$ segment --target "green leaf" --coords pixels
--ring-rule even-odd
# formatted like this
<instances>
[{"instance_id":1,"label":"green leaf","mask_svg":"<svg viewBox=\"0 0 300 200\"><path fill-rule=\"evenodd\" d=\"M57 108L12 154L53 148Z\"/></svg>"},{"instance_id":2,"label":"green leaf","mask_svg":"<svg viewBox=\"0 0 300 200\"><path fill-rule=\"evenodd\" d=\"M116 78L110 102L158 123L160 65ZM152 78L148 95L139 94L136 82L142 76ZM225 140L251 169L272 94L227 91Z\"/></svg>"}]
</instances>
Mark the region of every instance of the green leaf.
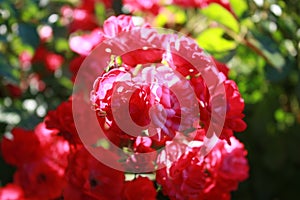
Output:
<instances>
[{"instance_id":1,"label":"green leaf","mask_svg":"<svg viewBox=\"0 0 300 200\"><path fill-rule=\"evenodd\" d=\"M104 24L102 23L105 21L106 15L105 5L103 3L97 2L96 1L95 10L96 16L100 24Z\"/></svg>"},{"instance_id":2,"label":"green leaf","mask_svg":"<svg viewBox=\"0 0 300 200\"><path fill-rule=\"evenodd\" d=\"M204 15L210 19L215 21L227 27L236 32L239 32L239 24L237 20L235 18L230 12L220 5L215 3L212 3L207 7L201 10L201 11Z\"/></svg>"},{"instance_id":3,"label":"green leaf","mask_svg":"<svg viewBox=\"0 0 300 200\"><path fill-rule=\"evenodd\" d=\"M221 28L211 28L204 31L197 37L197 41L200 46L201 47L207 51L212 52L222 52L232 50L237 46L236 42L232 40L228 40L223 37L224 33L225 33L223 29Z\"/></svg>"},{"instance_id":4,"label":"green leaf","mask_svg":"<svg viewBox=\"0 0 300 200\"><path fill-rule=\"evenodd\" d=\"M156 26L161 27L162 27L166 24L168 20L166 15L164 14L158 14L155 19L154 22L156 25Z\"/></svg>"},{"instance_id":5,"label":"green leaf","mask_svg":"<svg viewBox=\"0 0 300 200\"><path fill-rule=\"evenodd\" d=\"M176 6L169 6L168 9L169 10L173 13L171 14L174 14L174 17L175 23L180 24L184 24L187 20L187 18L184 10Z\"/></svg>"},{"instance_id":6,"label":"green leaf","mask_svg":"<svg viewBox=\"0 0 300 200\"><path fill-rule=\"evenodd\" d=\"M282 70L282 69L285 64L285 60L282 55L278 52L273 53L266 50L263 50L264 53L274 67L278 70Z\"/></svg>"},{"instance_id":7,"label":"green leaf","mask_svg":"<svg viewBox=\"0 0 300 200\"><path fill-rule=\"evenodd\" d=\"M21 18L23 22L27 22L27 23L33 20L35 20L39 18L40 12L41 11L38 6L37 3L36 3L32 1L27 1L28 3L24 5L24 6L21 11L22 11L21 14Z\"/></svg>"},{"instance_id":8,"label":"green leaf","mask_svg":"<svg viewBox=\"0 0 300 200\"><path fill-rule=\"evenodd\" d=\"M55 48L57 52L62 52L69 51L69 45L67 40L63 38L57 38L55 44Z\"/></svg>"},{"instance_id":9,"label":"green leaf","mask_svg":"<svg viewBox=\"0 0 300 200\"><path fill-rule=\"evenodd\" d=\"M273 66L271 66L267 64L265 67L265 73L266 79L272 82L278 82L283 80L287 78L290 73L291 73L293 64L288 62L278 69ZM274 63L276 63L276 58L274 58Z\"/></svg>"},{"instance_id":10,"label":"green leaf","mask_svg":"<svg viewBox=\"0 0 300 200\"><path fill-rule=\"evenodd\" d=\"M236 54L236 53L235 49L232 50L224 52L212 52L212 54L214 57L216 59L221 62L226 63L228 63Z\"/></svg>"},{"instance_id":11,"label":"green leaf","mask_svg":"<svg viewBox=\"0 0 300 200\"><path fill-rule=\"evenodd\" d=\"M103 139L99 139L96 143L91 146L96 147L101 147L105 149L109 149L110 148L110 144L107 140Z\"/></svg>"},{"instance_id":12,"label":"green leaf","mask_svg":"<svg viewBox=\"0 0 300 200\"><path fill-rule=\"evenodd\" d=\"M18 79L17 77L18 73L16 73L17 71L11 66L10 66L5 57L1 53L0 55L0 76L4 77L5 78L9 81L13 83L18 83Z\"/></svg>"},{"instance_id":13,"label":"green leaf","mask_svg":"<svg viewBox=\"0 0 300 200\"><path fill-rule=\"evenodd\" d=\"M270 64L279 71L283 68L285 64L285 60L283 56L284 55L281 55L278 49L276 42L267 36L254 34L257 37L255 38L251 38L249 41L251 42L253 46L257 47L257 49L261 49L260 50Z\"/></svg>"},{"instance_id":14,"label":"green leaf","mask_svg":"<svg viewBox=\"0 0 300 200\"><path fill-rule=\"evenodd\" d=\"M60 84L67 88L68 89L72 89L73 83L70 81L71 80L65 77L61 77L63 78L59 79Z\"/></svg>"},{"instance_id":15,"label":"green leaf","mask_svg":"<svg viewBox=\"0 0 300 200\"><path fill-rule=\"evenodd\" d=\"M246 1L236 0L229 0L230 2L230 4L235 13L238 17L241 17L246 10L248 9L248 5L247 5Z\"/></svg>"},{"instance_id":16,"label":"green leaf","mask_svg":"<svg viewBox=\"0 0 300 200\"><path fill-rule=\"evenodd\" d=\"M36 27L33 25L22 23L20 23L19 26L19 35L21 38L23 43L30 45L34 47L37 47L39 43L39 37L36 30Z\"/></svg>"}]
</instances>

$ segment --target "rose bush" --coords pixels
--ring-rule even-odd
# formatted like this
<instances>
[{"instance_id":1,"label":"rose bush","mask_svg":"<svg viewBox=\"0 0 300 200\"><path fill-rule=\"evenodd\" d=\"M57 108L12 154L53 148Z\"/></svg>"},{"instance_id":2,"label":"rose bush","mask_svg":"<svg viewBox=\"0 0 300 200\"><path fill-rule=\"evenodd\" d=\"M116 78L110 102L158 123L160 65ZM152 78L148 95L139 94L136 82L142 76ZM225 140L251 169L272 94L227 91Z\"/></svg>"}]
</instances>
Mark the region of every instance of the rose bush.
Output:
<instances>
[{"instance_id":1,"label":"rose bush","mask_svg":"<svg viewBox=\"0 0 300 200\"><path fill-rule=\"evenodd\" d=\"M194 66L181 56L167 49L142 49L120 55L114 55L102 72L95 81L90 94L90 100L99 124L109 141L128 153L128 158L122 158L112 148L109 157L115 159L124 167L124 171L131 169L139 169L142 173L143 166L160 166L154 179L139 176L130 181L125 181L125 174L103 164L86 149L76 128L76 124L73 118L72 98L62 103L54 110L49 111L42 123L38 124L34 130L28 131L21 128L14 128L10 134L5 135L1 142L1 147L4 160L17 168L13 182L0 190L1 198L23 199L54 199L63 197L65 199L156 199L157 190L172 199L229 199L231 191L237 189L237 184L248 177L248 164L244 147L233 135L233 131L243 131L246 127L243 117L244 102L234 81L228 79L226 66L216 61L210 61L221 71L217 73L224 88L227 105L225 115L225 123L219 141L214 149L206 155L202 155L200 149L201 145L196 147L185 143L185 138L180 143L178 138L184 135L192 142L204 143L207 131L211 123L212 103L212 95L204 79ZM74 82L84 60L97 46L106 40L118 38L119 34L133 30L139 27L150 28L150 24L135 25L132 17L121 15L116 17L112 16L105 21L102 28L92 26L87 28L92 32L76 36L71 36L69 41L70 49L79 55L73 59L70 65ZM39 47L30 62L45 62L46 69L50 72L56 71L63 61L60 57L48 52L44 47ZM159 35L155 30L146 40L152 39L152 43L163 43L170 46L172 51L174 38L173 34ZM180 52L186 55L193 55L195 51L204 52L187 39L180 39ZM126 123L131 121L143 128L143 132L131 126L128 133L118 122ZM74 27L83 22L76 20L76 13L70 27L71 32L75 31ZM153 153L150 160L140 156L146 153ZM112 147L100 144L101 148L109 149ZM127 108L129 112L129 118L124 118ZM71 12L77 12L84 8L79 7ZM200 56L199 61L205 58ZM183 105L182 102L191 102ZM63 13L67 12L65 7ZM193 104L192 98L196 100Z\"/></svg>"},{"instance_id":2,"label":"rose bush","mask_svg":"<svg viewBox=\"0 0 300 200\"><path fill-rule=\"evenodd\" d=\"M0 2L0 139L0 199L203 199L295 199L296 190L290 185L296 185L299 160L297 144L299 125L299 70L297 66L299 30L297 13L298 5L290 1L241 1L231 0L183 1L179 0L165 1L105 1L101 0L75 1L26 1ZM212 72L223 92L214 91L206 71ZM116 45L114 50L109 48L101 50L101 45ZM121 52L139 44L144 44L132 51ZM222 124L215 135L210 131ZM225 105L217 107L221 102L227 100ZM111 162L119 167L106 166ZM78 77L87 80L78 83ZM249 172L252 178L240 184L249 177ZM166 28L156 30L150 27ZM248 134L235 134L244 131Z\"/></svg>"}]
</instances>

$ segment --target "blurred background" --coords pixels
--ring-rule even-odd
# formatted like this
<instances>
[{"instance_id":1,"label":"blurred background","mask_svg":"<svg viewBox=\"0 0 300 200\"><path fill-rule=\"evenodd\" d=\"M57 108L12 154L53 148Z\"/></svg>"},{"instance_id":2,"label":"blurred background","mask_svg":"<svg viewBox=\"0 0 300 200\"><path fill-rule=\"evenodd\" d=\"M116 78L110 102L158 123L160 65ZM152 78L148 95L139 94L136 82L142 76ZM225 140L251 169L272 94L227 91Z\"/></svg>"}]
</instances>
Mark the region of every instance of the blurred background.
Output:
<instances>
[{"instance_id":1,"label":"blurred background","mask_svg":"<svg viewBox=\"0 0 300 200\"><path fill-rule=\"evenodd\" d=\"M201 3L189 0L149 1L142 2L129 0L81 0L0 0L0 137L16 126L31 129L42 120L49 110L54 109L71 95L73 86L72 79L79 64L83 58L71 50L69 43L71 37L87 33L97 27L101 27L105 19L112 15L125 14L135 15L137 21L145 21L156 27L162 27L176 30L193 37L198 43L202 47L219 61L226 63L230 70L230 78L236 81L246 104L245 111L245 120L248 125L247 131L235 135L246 145L250 167L250 179L240 184L239 189L233 193L233 199L251 200L250 199L262 200L297 199L300 195L299 184L300 174L300 118L300 3L296 0L205 0ZM14 169L5 163L0 156L0 186L11 181Z\"/></svg>"}]
</instances>

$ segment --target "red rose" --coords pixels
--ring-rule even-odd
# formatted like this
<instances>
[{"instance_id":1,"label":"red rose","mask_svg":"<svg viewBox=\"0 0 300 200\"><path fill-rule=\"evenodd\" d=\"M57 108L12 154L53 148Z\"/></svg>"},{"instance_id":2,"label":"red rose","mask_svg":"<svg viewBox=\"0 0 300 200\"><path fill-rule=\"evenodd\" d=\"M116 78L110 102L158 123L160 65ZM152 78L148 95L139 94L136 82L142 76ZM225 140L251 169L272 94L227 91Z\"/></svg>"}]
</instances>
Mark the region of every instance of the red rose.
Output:
<instances>
[{"instance_id":1,"label":"red rose","mask_svg":"<svg viewBox=\"0 0 300 200\"><path fill-rule=\"evenodd\" d=\"M211 57L216 65L217 69L224 74L227 79L228 77L229 69L226 64L220 62L215 59L216 58Z\"/></svg>"},{"instance_id":2,"label":"red rose","mask_svg":"<svg viewBox=\"0 0 300 200\"><path fill-rule=\"evenodd\" d=\"M190 79L191 86L193 87L194 91L199 103L200 115L200 120L203 124L203 128L207 130L210 124L211 117L212 111L212 102L216 101L221 97L211 94L207 87L206 80L199 73L194 66L178 54L172 53L165 53L163 57L170 67L174 69ZM229 143L230 142L229 138L233 135L233 131L240 132L246 130L246 123L242 120L244 116L243 112L244 108L244 101L241 96L239 92L238 88L234 81L230 80L227 80L228 76L228 67L224 64L220 63L212 58L214 63L219 71L219 79L223 82L226 95L227 108L226 109L226 117L224 126L222 131L219 137L222 139L226 139ZM189 40L182 40L179 49L180 55L187 55L193 54L198 47L194 46ZM200 65L202 61L200 55L199 60Z\"/></svg>"},{"instance_id":3,"label":"red rose","mask_svg":"<svg viewBox=\"0 0 300 200\"><path fill-rule=\"evenodd\" d=\"M249 174L248 175L249 169L248 162L246 158L247 152L244 148L244 145L237 140L236 138L232 137L230 139L231 145L229 145L225 143L219 143L216 147L216 148L221 150L222 156L222 160L221 160L219 168L218 167L217 187L222 188L223 191L229 191L236 190L239 182L243 181L248 178Z\"/></svg>"},{"instance_id":4,"label":"red rose","mask_svg":"<svg viewBox=\"0 0 300 200\"><path fill-rule=\"evenodd\" d=\"M99 44L104 40L104 37L102 32L99 28L95 28L91 33L82 35L80 36L75 36L71 37L69 43L71 50L81 55L86 56L91 52L93 48Z\"/></svg>"},{"instance_id":5,"label":"red rose","mask_svg":"<svg viewBox=\"0 0 300 200\"><path fill-rule=\"evenodd\" d=\"M232 146L229 145L221 139L208 155L204 157L199 157L199 150L203 144L200 141L192 146L187 145L184 153L178 148L173 148L177 142L175 141L166 146L166 150L163 151L159 157L165 167L157 171L156 176L157 182L162 185L163 193L173 199L223 199L225 200L230 199L230 192L236 189L239 183L247 178L249 168L246 157L246 152L242 143L232 137L230 139Z\"/></svg>"},{"instance_id":6,"label":"red rose","mask_svg":"<svg viewBox=\"0 0 300 200\"><path fill-rule=\"evenodd\" d=\"M42 152L41 156L38 160L38 161L42 161L46 163L50 166L57 171L58 174L63 175L68 164L67 159L70 152L70 147L68 141L66 141L63 137L59 136L57 136L57 131L55 130L51 130L47 129L45 123L40 123L35 127L34 132L37 135L39 139L40 143L39 151Z\"/></svg>"},{"instance_id":7,"label":"red rose","mask_svg":"<svg viewBox=\"0 0 300 200\"><path fill-rule=\"evenodd\" d=\"M197 7L206 5L207 1L208 0L199 0L201 1L193 0L172 0L172 3L178 5L185 7Z\"/></svg>"},{"instance_id":8,"label":"red rose","mask_svg":"<svg viewBox=\"0 0 300 200\"><path fill-rule=\"evenodd\" d=\"M138 136L135 141L134 146L133 144L134 149L136 152L145 153L154 151L155 150L151 148L152 142L152 140L148 137L142 137Z\"/></svg>"},{"instance_id":9,"label":"red rose","mask_svg":"<svg viewBox=\"0 0 300 200\"><path fill-rule=\"evenodd\" d=\"M159 9L160 7L158 3L160 2L157 0L124 0L123 4L130 12L143 11L147 11L153 13L155 15L157 15L159 13Z\"/></svg>"},{"instance_id":10,"label":"red rose","mask_svg":"<svg viewBox=\"0 0 300 200\"><path fill-rule=\"evenodd\" d=\"M20 166L24 164L32 161L35 160L41 156L40 146L40 142L38 138L34 133L33 131L29 131L19 128L14 128L10 134L4 136L1 142L1 149L4 160L11 165Z\"/></svg>"},{"instance_id":11,"label":"red rose","mask_svg":"<svg viewBox=\"0 0 300 200\"><path fill-rule=\"evenodd\" d=\"M96 12L96 6L98 3L102 3L107 8L111 8L112 4L112 0L80 0L78 5L76 8L72 8L68 6L63 6L61 10L63 24L69 25L69 30L71 33L80 30L91 30L99 26L97 19Z\"/></svg>"},{"instance_id":12,"label":"red rose","mask_svg":"<svg viewBox=\"0 0 300 200\"><path fill-rule=\"evenodd\" d=\"M9 83L5 85L6 88L8 92L8 95L13 98L20 98L22 96L23 92L21 88L20 87L20 86L13 84L12 84Z\"/></svg>"},{"instance_id":13,"label":"red rose","mask_svg":"<svg viewBox=\"0 0 300 200\"><path fill-rule=\"evenodd\" d=\"M74 36L70 38L69 43L71 50L79 54L84 56L88 55L91 51L105 39L110 38L112 38L116 36L120 33L124 31L128 31L136 27L133 23L132 16L120 15L118 17L112 16L107 19L104 23L103 28L103 32L100 28L94 27L90 33L79 36Z\"/></svg>"},{"instance_id":14,"label":"red rose","mask_svg":"<svg viewBox=\"0 0 300 200\"><path fill-rule=\"evenodd\" d=\"M105 20L103 27L103 30L106 38L112 38L116 36L120 33L124 31L128 31L135 27L131 16L121 15L117 16L119 17L112 16Z\"/></svg>"},{"instance_id":15,"label":"red rose","mask_svg":"<svg viewBox=\"0 0 300 200\"><path fill-rule=\"evenodd\" d=\"M237 86L234 81L230 80L224 80L224 87L226 94L226 102L227 104L225 120L221 134L219 135L220 139L224 139L230 142L229 138L233 135L234 131L237 132L241 132L245 130L247 126L243 120L244 116L243 112L244 108L244 101L240 94ZM195 77L191 79L192 85L196 92L199 101L200 115L200 119L203 124L203 128L207 130L210 124L211 116L211 104L212 100L210 98L210 94L204 81L201 77ZM217 100L218 96L216 96L214 100Z\"/></svg>"},{"instance_id":16,"label":"red rose","mask_svg":"<svg viewBox=\"0 0 300 200\"><path fill-rule=\"evenodd\" d=\"M53 71L54 71L61 67L63 63L64 59L62 56L51 52L48 52L45 57L46 66L48 70Z\"/></svg>"},{"instance_id":17,"label":"red rose","mask_svg":"<svg viewBox=\"0 0 300 200\"><path fill-rule=\"evenodd\" d=\"M49 111L45 119L45 123L47 128L50 129L54 129L58 130L58 134L62 136L68 141L72 144L80 144L82 143L77 132L74 121L73 117L72 108L72 100L67 100L69 101L64 102L57 107L56 110Z\"/></svg>"},{"instance_id":18,"label":"red rose","mask_svg":"<svg viewBox=\"0 0 300 200\"><path fill-rule=\"evenodd\" d=\"M0 199L3 200L25 200L24 196L24 192L22 188L20 186L10 183L12 184L8 184L4 187L0 188Z\"/></svg>"},{"instance_id":19,"label":"red rose","mask_svg":"<svg viewBox=\"0 0 300 200\"><path fill-rule=\"evenodd\" d=\"M60 197L62 193L65 182L64 181L64 174L60 174L58 170L55 168L43 161L38 161L25 164L17 170L14 176L14 182L22 187L27 198L38 199L52 199Z\"/></svg>"},{"instance_id":20,"label":"red rose","mask_svg":"<svg viewBox=\"0 0 300 200\"><path fill-rule=\"evenodd\" d=\"M176 161L172 163L170 167L161 169L157 171L156 178L158 183L162 185L163 193L168 196L172 199L176 200L195 199L199 199L203 198L204 194L209 188L214 186L214 174L213 167L208 164L204 162L199 160L193 152L188 152L183 155Z\"/></svg>"},{"instance_id":21,"label":"red rose","mask_svg":"<svg viewBox=\"0 0 300 200\"><path fill-rule=\"evenodd\" d=\"M231 193L223 190L222 188L215 187L213 188L208 192L210 193L206 193L204 197L203 196L203 200L230 200L231 198ZM226 184L231 184L229 183L228 183Z\"/></svg>"},{"instance_id":22,"label":"red rose","mask_svg":"<svg viewBox=\"0 0 300 200\"><path fill-rule=\"evenodd\" d=\"M133 139L139 135L140 130L128 125L131 119L135 123L141 126L149 125L151 117L151 123L148 129L149 135L155 144L153 145L161 145L167 140L173 138L180 125L184 128L189 128L193 126L192 120L194 116L190 115L182 122L180 121L181 109L185 109L188 112L192 113L193 105L186 108L180 108L178 100L173 92L168 88L167 84L172 82L174 90L179 90L183 94L183 98L190 99L190 95L186 89L188 85L182 82L178 77L174 76L173 71L168 67L158 65L158 67L144 67L141 72L135 75L120 69L113 69L99 77L95 82L93 90L91 94L91 101L95 108L99 122L104 131L107 135L111 134L118 135L122 139ZM112 94L115 89L116 100L112 106ZM129 110L130 118L126 117L127 109L129 103ZM119 127L117 123L122 123L123 127ZM118 92L116 87L123 89ZM154 80L158 81L157 85ZM176 85L180 85L180 89ZM164 108L164 112L160 111ZM111 138L114 136L107 136Z\"/></svg>"},{"instance_id":23,"label":"red rose","mask_svg":"<svg viewBox=\"0 0 300 200\"><path fill-rule=\"evenodd\" d=\"M230 4L229 0L172 0L172 3L178 5L185 7L193 7L204 8L208 6L208 5L212 3L216 3L220 5L226 9L230 12L235 16L235 14L230 5Z\"/></svg>"},{"instance_id":24,"label":"red rose","mask_svg":"<svg viewBox=\"0 0 300 200\"><path fill-rule=\"evenodd\" d=\"M90 11L84 8L74 8L74 9L68 6L64 6L61 8L62 20L65 25L69 25L69 32L71 33L80 30L91 30L97 27L98 25L96 18L93 12L94 11Z\"/></svg>"},{"instance_id":25,"label":"red rose","mask_svg":"<svg viewBox=\"0 0 300 200\"><path fill-rule=\"evenodd\" d=\"M147 137L142 137L138 136L134 142L133 147L133 151L135 152L129 155L128 156L126 160L126 164L124 168L129 171L135 170L133 171L135 172L142 171L140 172L148 171L152 171L155 169L155 165L152 161L156 160L157 154L156 150L151 147L152 146L152 142L151 138Z\"/></svg>"},{"instance_id":26,"label":"red rose","mask_svg":"<svg viewBox=\"0 0 300 200\"><path fill-rule=\"evenodd\" d=\"M152 181L150 181L147 177L143 177L139 176L138 177L131 181L129 181L125 182L125 183L122 194L122 200L155 200L156 198L156 190L154 186Z\"/></svg>"},{"instance_id":27,"label":"red rose","mask_svg":"<svg viewBox=\"0 0 300 200\"><path fill-rule=\"evenodd\" d=\"M125 71L116 69L108 72L110 73L105 73L94 82L93 89L91 93L91 101L96 112L99 123L101 127L105 132L108 138L114 143L118 145L122 144L123 139L127 140L129 137L124 134L119 128L116 124L112 116L111 103L111 97L113 89L114 82L120 78L125 74Z\"/></svg>"},{"instance_id":28,"label":"red rose","mask_svg":"<svg viewBox=\"0 0 300 200\"><path fill-rule=\"evenodd\" d=\"M240 94L237 86L235 82L231 80L226 80L224 83L226 94L227 107L225 123L223 129L223 130L220 136L221 139L225 139L230 143L229 137L233 136L233 131L239 132L244 131L247 127L246 123L242 120L244 118L244 114L242 113L244 109L244 101Z\"/></svg>"},{"instance_id":29,"label":"red rose","mask_svg":"<svg viewBox=\"0 0 300 200\"><path fill-rule=\"evenodd\" d=\"M38 160L46 159L49 157L44 155L50 155L52 152L56 154L52 159L59 159L63 162L63 159L57 155L60 154L68 154L69 150L69 146L63 138L56 136L57 132L45 128L45 124L40 122L33 131L27 131L20 128L14 128L11 134L5 136L2 141L1 145L4 158L8 163L18 166ZM19 153L22 152L22 154Z\"/></svg>"},{"instance_id":30,"label":"red rose","mask_svg":"<svg viewBox=\"0 0 300 200\"><path fill-rule=\"evenodd\" d=\"M126 67L132 68L139 64L158 63L159 63L162 61L162 57L164 52L162 49L138 49L133 51L125 53L126 54L121 55L122 61Z\"/></svg>"},{"instance_id":31,"label":"red rose","mask_svg":"<svg viewBox=\"0 0 300 200\"><path fill-rule=\"evenodd\" d=\"M70 70L72 74L72 78L71 78L74 83L77 74L79 70L81 65L86 57L84 56L79 56L77 57L76 57L72 60L70 61L69 70Z\"/></svg>"},{"instance_id":32,"label":"red rose","mask_svg":"<svg viewBox=\"0 0 300 200\"><path fill-rule=\"evenodd\" d=\"M48 71L53 72L62 66L64 59L61 55L54 53L48 50L42 45L40 45L36 50L34 55L32 59L32 63L36 63L40 64L40 63L44 64L44 65Z\"/></svg>"},{"instance_id":33,"label":"red rose","mask_svg":"<svg viewBox=\"0 0 300 200\"><path fill-rule=\"evenodd\" d=\"M61 137L56 136L57 132L46 129L44 123L39 123L33 131L28 131L18 128L13 129L12 134L5 137L2 141L1 145L4 158L8 163L18 166L17 170L14 176L14 182L22 187L26 198L35 199L39 199L43 198L50 199L60 197L64 186L64 175L67 164L67 157L69 153L69 144Z\"/></svg>"},{"instance_id":34,"label":"red rose","mask_svg":"<svg viewBox=\"0 0 300 200\"><path fill-rule=\"evenodd\" d=\"M97 160L96 160L86 149L82 148L70 155L69 164L66 175L67 181L67 185L64 191L64 199L72 199L79 200L83 199L104 200L116 200L121 199L120 196L122 191L124 179L124 173L108 167ZM113 154L108 156L114 156Z\"/></svg>"}]
</instances>

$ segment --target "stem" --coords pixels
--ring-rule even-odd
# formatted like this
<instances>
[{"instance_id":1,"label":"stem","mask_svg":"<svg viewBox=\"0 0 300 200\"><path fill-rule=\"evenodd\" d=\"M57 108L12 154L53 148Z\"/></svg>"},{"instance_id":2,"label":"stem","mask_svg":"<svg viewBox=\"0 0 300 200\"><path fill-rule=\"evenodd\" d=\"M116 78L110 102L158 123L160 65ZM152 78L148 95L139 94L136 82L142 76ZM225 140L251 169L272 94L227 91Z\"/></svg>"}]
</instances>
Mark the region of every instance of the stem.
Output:
<instances>
[{"instance_id":1,"label":"stem","mask_svg":"<svg viewBox=\"0 0 300 200\"><path fill-rule=\"evenodd\" d=\"M251 42L251 39L250 39L246 37L247 33L247 30L244 34L240 35L230 29L225 26L222 25L218 25L226 31L226 33L236 41L241 44L246 46L257 54L264 59L267 63L273 67L275 67L271 60L268 58L262 50Z\"/></svg>"},{"instance_id":2,"label":"stem","mask_svg":"<svg viewBox=\"0 0 300 200\"><path fill-rule=\"evenodd\" d=\"M263 51L256 46L252 43L251 43L249 39L245 38L244 37L243 44L246 45L248 47L260 56L265 59L267 63L274 67L275 67L268 57L263 53Z\"/></svg>"}]
</instances>

